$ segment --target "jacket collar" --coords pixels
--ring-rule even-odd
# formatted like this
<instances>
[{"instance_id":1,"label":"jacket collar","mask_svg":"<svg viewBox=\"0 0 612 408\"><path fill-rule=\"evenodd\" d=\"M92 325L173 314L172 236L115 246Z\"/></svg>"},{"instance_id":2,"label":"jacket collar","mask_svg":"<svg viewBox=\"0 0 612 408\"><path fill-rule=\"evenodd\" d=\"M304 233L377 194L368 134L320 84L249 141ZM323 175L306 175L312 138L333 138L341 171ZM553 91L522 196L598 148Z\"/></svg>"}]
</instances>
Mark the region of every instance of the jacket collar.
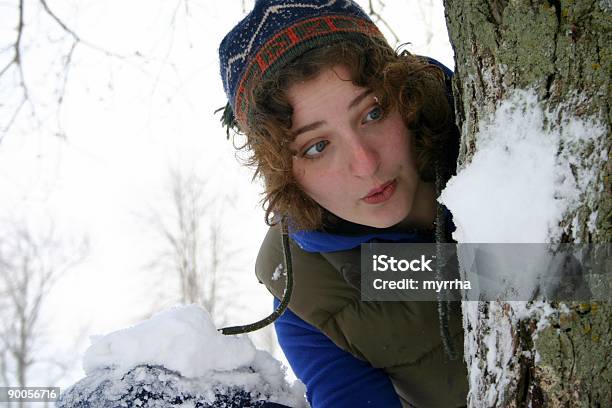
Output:
<instances>
[{"instance_id":1,"label":"jacket collar","mask_svg":"<svg viewBox=\"0 0 612 408\"><path fill-rule=\"evenodd\" d=\"M417 243L428 242L432 242L433 235L414 231L412 232L373 232L362 235L345 235L329 233L321 231L296 231L290 232L290 236L298 245L303 250L307 252L331 252L348 250L358 247L363 243L371 242L375 240L383 242L413 242Z\"/></svg>"},{"instance_id":2,"label":"jacket collar","mask_svg":"<svg viewBox=\"0 0 612 408\"><path fill-rule=\"evenodd\" d=\"M375 242L416 243L424 243L435 242L434 232L420 229L406 230L401 230L395 227L385 228L374 228L341 220L333 225L320 230L308 231L297 231L289 227L289 235L301 249L307 252L328 252L345 251L359 247L362 243ZM444 215L446 219L446 231L449 239L455 228L450 211L443 206Z\"/></svg>"}]
</instances>

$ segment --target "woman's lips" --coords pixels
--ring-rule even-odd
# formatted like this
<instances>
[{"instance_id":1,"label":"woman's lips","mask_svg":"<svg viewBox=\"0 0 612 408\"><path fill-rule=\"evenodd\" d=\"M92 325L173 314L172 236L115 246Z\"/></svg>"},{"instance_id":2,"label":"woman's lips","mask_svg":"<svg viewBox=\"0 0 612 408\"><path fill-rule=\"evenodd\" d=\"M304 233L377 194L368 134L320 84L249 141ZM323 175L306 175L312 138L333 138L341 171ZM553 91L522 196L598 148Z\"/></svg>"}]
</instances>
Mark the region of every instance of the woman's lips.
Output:
<instances>
[{"instance_id":1,"label":"woman's lips","mask_svg":"<svg viewBox=\"0 0 612 408\"><path fill-rule=\"evenodd\" d=\"M397 181L394 179L373 190L369 195L365 196L362 200L369 204L378 204L386 201L392 196L396 189L397 185Z\"/></svg>"}]
</instances>

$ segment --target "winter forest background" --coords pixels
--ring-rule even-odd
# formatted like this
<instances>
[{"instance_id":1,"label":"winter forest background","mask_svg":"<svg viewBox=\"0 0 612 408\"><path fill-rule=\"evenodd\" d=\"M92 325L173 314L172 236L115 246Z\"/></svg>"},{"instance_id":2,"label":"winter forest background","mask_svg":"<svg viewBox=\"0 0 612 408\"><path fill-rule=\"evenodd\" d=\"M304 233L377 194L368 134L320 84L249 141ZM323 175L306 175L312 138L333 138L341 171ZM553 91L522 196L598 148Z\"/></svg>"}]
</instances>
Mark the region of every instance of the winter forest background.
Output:
<instances>
[{"instance_id":1,"label":"winter forest background","mask_svg":"<svg viewBox=\"0 0 612 408\"><path fill-rule=\"evenodd\" d=\"M134 324L171 305L195 302L208 307L218 327L251 322L269 314L273 298L256 280L253 269L256 253L266 229L258 202L259 185L250 181L251 171L240 166L214 111L226 103L218 71L217 46L223 36L251 7L252 1L193 1L9 0L0 2L0 318L0 385L57 386L64 388L82 377L81 359L90 335L102 334ZM433 0L358 0L378 23L392 45L403 45L411 52L435 58L453 69L453 56L446 29L442 1ZM271 327L250 335L256 345L283 360Z\"/></svg>"}]
</instances>

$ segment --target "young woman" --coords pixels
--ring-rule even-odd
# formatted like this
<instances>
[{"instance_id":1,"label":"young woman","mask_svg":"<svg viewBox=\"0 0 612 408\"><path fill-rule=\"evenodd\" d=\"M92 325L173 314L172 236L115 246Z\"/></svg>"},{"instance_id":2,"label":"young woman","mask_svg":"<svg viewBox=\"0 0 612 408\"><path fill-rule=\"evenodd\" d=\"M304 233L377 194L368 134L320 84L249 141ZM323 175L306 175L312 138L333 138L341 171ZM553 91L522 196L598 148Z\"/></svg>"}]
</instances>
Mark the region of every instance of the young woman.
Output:
<instances>
[{"instance_id":1,"label":"young woman","mask_svg":"<svg viewBox=\"0 0 612 408\"><path fill-rule=\"evenodd\" d=\"M256 274L275 297L275 308L286 293L282 253L289 251L294 284L288 308L275 323L279 342L295 374L306 384L308 399L313 407L465 407L468 375L461 356L463 333L458 305L441 306L435 302L361 302L359 286L360 244L375 240L385 242L445 242L450 239L449 213L436 204L437 194L455 170L458 141L448 89L450 71L437 62L405 53L396 54L364 11L352 1L260 0L249 14L227 34L220 46L221 75L229 102L224 114L225 123L246 136L244 147L250 152L250 163L265 182L264 207L270 229L262 245L256 265ZM281 225L289 231L288 248L282 248Z\"/></svg>"}]
</instances>

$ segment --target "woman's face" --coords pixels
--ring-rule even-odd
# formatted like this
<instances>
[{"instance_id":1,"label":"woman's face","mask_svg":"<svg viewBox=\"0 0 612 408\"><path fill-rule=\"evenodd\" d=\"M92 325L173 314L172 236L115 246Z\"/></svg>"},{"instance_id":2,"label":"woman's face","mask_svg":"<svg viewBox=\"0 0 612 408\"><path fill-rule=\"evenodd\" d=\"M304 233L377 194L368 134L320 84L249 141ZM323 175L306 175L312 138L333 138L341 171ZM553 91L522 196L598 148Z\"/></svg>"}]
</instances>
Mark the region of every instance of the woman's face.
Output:
<instances>
[{"instance_id":1,"label":"woman's face","mask_svg":"<svg viewBox=\"0 0 612 408\"><path fill-rule=\"evenodd\" d=\"M287 91L288 100L293 108L292 129L297 136L290 146L295 153L293 160L293 174L302 189L317 203L340 218L356 223L381 228L388 227L398 223L409 215L413 207L419 181L413 154L412 137L397 110L383 112L372 92L352 84L350 71L345 66L337 66L324 70L312 79L294 84Z\"/></svg>"}]
</instances>

